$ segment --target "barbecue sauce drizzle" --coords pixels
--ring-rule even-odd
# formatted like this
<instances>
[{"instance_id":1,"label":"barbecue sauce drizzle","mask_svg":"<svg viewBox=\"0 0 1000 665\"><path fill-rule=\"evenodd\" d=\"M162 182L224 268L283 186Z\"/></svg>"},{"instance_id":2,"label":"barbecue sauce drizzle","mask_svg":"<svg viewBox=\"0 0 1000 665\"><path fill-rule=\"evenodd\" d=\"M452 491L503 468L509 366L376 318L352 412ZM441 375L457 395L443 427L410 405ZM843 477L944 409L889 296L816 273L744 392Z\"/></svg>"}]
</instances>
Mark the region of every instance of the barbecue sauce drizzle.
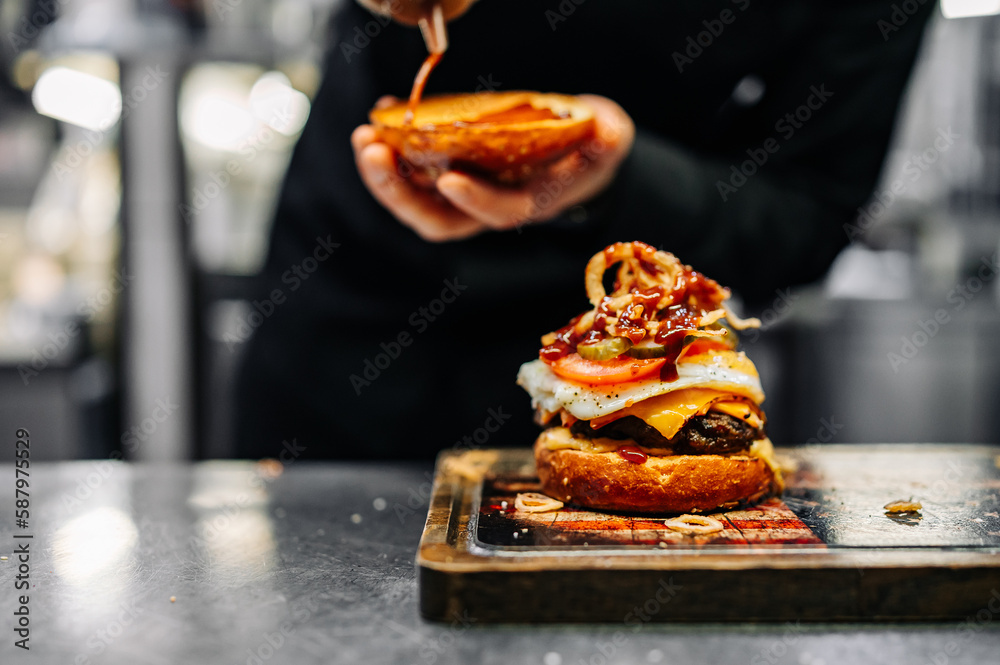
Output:
<instances>
[{"instance_id":1,"label":"barbecue sauce drizzle","mask_svg":"<svg viewBox=\"0 0 1000 665\"><path fill-rule=\"evenodd\" d=\"M431 73L442 59L443 53L438 52L436 53L430 53L423 63L416 76L414 82L408 102L407 109L404 119L404 125L411 125L415 116L416 109L421 99L428 80Z\"/></svg>"},{"instance_id":2,"label":"barbecue sauce drizzle","mask_svg":"<svg viewBox=\"0 0 1000 665\"><path fill-rule=\"evenodd\" d=\"M687 335L698 329L698 323L706 312L698 303L707 301L717 307L723 289L717 282L685 266L680 282L680 286L670 294L673 302L669 307L662 311L668 313L661 320L661 327L653 338L653 342L666 347L666 361L660 369L660 380L666 382L677 381L678 375L676 363L685 346ZM607 318L614 313L608 307L611 298L606 296L598 306L591 329L580 335L573 329L583 315L576 316L565 326L556 331L556 341L540 349L539 356L542 360L550 363L575 352L578 344L596 342L609 336L606 332ZM653 307L666 292L663 286L634 291L633 302L620 313L618 326L634 344L647 337L645 324L653 313ZM661 270L652 263L642 261L642 268L653 274Z\"/></svg>"},{"instance_id":3,"label":"barbecue sauce drizzle","mask_svg":"<svg viewBox=\"0 0 1000 665\"><path fill-rule=\"evenodd\" d=\"M646 462L649 456L637 446L633 445L625 445L619 447L617 450L618 455L627 461L636 464L642 464Z\"/></svg>"}]
</instances>

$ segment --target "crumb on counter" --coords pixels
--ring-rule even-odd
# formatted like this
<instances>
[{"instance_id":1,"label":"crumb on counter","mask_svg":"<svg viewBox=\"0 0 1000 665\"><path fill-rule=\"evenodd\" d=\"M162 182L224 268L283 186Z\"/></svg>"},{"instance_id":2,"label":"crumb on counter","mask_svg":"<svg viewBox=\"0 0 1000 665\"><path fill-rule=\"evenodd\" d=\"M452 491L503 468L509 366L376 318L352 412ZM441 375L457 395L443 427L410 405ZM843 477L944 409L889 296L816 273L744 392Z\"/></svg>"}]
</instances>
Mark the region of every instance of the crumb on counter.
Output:
<instances>
[{"instance_id":1,"label":"crumb on counter","mask_svg":"<svg viewBox=\"0 0 1000 665\"><path fill-rule=\"evenodd\" d=\"M888 503L884 506L884 510L888 513L913 513L922 510L922 504L918 501L915 502L911 500L898 500Z\"/></svg>"},{"instance_id":2,"label":"crumb on counter","mask_svg":"<svg viewBox=\"0 0 1000 665\"><path fill-rule=\"evenodd\" d=\"M259 476L263 478L268 478L270 479L279 477L283 472L284 466L279 460L271 458L266 458L259 460L256 464L256 469Z\"/></svg>"}]
</instances>

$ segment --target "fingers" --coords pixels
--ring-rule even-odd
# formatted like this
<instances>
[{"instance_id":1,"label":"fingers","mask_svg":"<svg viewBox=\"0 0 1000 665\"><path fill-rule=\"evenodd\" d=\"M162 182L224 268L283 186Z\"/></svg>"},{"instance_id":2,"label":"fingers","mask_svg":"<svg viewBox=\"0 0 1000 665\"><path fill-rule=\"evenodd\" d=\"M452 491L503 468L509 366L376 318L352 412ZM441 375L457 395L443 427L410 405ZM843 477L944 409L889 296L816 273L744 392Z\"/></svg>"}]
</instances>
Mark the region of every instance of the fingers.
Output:
<instances>
[{"instance_id":1,"label":"fingers","mask_svg":"<svg viewBox=\"0 0 1000 665\"><path fill-rule=\"evenodd\" d=\"M395 154L390 147L378 140L375 129L363 124L353 132L351 139L362 180L378 201L401 221L427 240L439 242L467 237L488 229L499 230L514 228L524 223L551 220L571 207L590 200L608 186L634 142L635 130L632 120L620 106L607 98L591 95L581 95L595 109L596 135L577 152L566 157L519 187L508 187L460 172L447 172L433 182L417 178L405 179L398 173ZM396 98L389 96L379 99L377 106L394 103Z\"/></svg>"},{"instance_id":2,"label":"fingers","mask_svg":"<svg viewBox=\"0 0 1000 665\"><path fill-rule=\"evenodd\" d=\"M370 125L361 125L352 132L351 138L351 142L356 158L365 147L377 140L377 135L375 129Z\"/></svg>"},{"instance_id":3,"label":"fingers","mask_svg":"<svg viewBox=\"0 0 1000 665\"><path fill-rule=\"evenodd\" d=\"M629 115L615 102L607 98L595 95L581 95L580 97L594 108L597 128L597 139L606 143L614 150L628 152L634 142L635 130L634 124Z\"/></svg>"},{"instance_id":4,"label":"fingers","mask_svg":"<svg viewBox=\"0 0 1000 665\"><path fill-rule=\"evenodd\" d=\"M618 104L606 98L593 95L582 96L595 110L596 134L584 154L589 163L587 168L581 169L579 178L569 192L570 198L575 198L568 205L575 205L595 196L610 184L621 163L631 150L635 136L635 127L630 117Z\"/></svg>"},{"instance_id":5,"label":"fingers","mask_svg":"<svg viewBox=\"0 0 1000 665\"><path fill-rule=\"evenodd\" d=\"M358 129L352 137L352 143L364 144L356 153L356 161L362 180L376 199L402 222L428 241L440 242L467 237L483 230L481 223L458 210L437 196L435 192L421 189L410 183L398 174L395 156L391 148L384 143L373 141L365 144L366 134Z\"/></svg>"},{"instance_id":6,"label":"fingers","mask_svg":"<svg viewBox=\"0 0 1000 665\"><path fill-rule=\"evenodd\" d=\"M374 107L376 109L381 109L392 105L398 103L400 99L392 95L384 95L377 100Z\"/></svg>"},{"instance_id":7,"label":"fingers","mask_svg":"<svg viewBox=\"0 0 1000 665\"><path fill-rule=\"evenodd\" d=\"M528 220L532 210L532 200L531 191L527 188L511 188L493 184L485 180L450 170L437 179L437 190L456 208L490 228L501 229L511 228Z\"/></svg>"},{"instance_id":8,"label":"fingers","mask_svg":"<svg viewBox=\"0 0 1000 665\"><path fill-rule=\"evenodd\" d=\"M569 155L518 188L505 187L463 173L449 172L438 178L437 189L453 206L492 229L508 229L529 222L548 221L569 208L592 199L609 185L634 141L635 129L630 117L618 104L606 98L592 95L582 95L595 111L596 135L576 153Z\"/></svg>"}]
</instances>

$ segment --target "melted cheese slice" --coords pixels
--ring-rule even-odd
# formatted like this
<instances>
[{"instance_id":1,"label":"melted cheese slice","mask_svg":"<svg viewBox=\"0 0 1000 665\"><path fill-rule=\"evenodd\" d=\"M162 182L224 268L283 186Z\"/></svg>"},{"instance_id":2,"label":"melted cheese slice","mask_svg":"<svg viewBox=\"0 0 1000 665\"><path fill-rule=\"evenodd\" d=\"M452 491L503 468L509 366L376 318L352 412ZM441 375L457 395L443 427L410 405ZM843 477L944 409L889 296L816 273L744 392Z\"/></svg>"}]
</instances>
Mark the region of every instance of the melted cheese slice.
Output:
<instances>
[{"instance_id":1,"label":"melted cheese slice","mask_svg":"<svg viewBox=\"0 0 1000 665\"><path fill-rule=\"evenodd\" d=\"M595 438L591 439L573 436L567 427L551 427L544 430L537 441L545 447L551 450L570 449L590 453L601 453L614 452L624 445L633 445L635 442L604 438ZM645 452L652 455L667 456L673 454L671 450L666 448L654 448L639 446Z\"/></svg>"},{"instance_id":2,"label":"melted cheese slice","mask_svg":"<svg viewBox=\"0 0 1000 665\"><path fill-rule=\"evenodd\" d=\"M674 391L649 398L607 415L592 419L590 423L595 430L613 421L626 416L636 416L654 428L667 439L673 438L690 418L696 415L702 415L710 410L716 410L738 418L758 427L763 423L751 403L735 400L732 392L700 388L688 388Z\"/></svg>"},{"instance_id":3,"label":"melted cheese slice","mask_svg":"<svg viewBox=\"0 0 1000 665\"><path fill-rule=\"evenodd\" d=\"M755 428L760 430L764 425L764 421L762 415L758 406L744 401L721 401L711 405L710 411L718 411L737 418L743 420Z\"/></svg>"},{"instance_id":4,"label":"melted cheese slice","mask_svg":"<svg viewBox=\"0 0 1000 665\"><path fill-rule=\"evenodd\" d=\"M751 362L742 352L720 351L685 358L677 365L678 379L672 382L662 382L658 376L616 385L588 385L570 381L556 375L546 363L538 359L525 363L520 369L517 382L531 395L533 407L547 414L554 414L563 409L580 420L591 420L640 403L652 397L692 388L704 388L748 398L758 405L765 399L756 370Z\"/></svg>"}]
</instances>

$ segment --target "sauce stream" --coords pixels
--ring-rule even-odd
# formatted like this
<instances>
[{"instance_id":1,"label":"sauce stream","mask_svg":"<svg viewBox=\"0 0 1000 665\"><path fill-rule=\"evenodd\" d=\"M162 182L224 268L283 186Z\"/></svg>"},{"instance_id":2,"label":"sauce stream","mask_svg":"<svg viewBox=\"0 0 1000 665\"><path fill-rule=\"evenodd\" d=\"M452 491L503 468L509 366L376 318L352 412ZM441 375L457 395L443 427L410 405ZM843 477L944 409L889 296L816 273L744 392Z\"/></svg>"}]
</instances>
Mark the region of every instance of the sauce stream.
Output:
<instances>
[{"instance_id":1,"label":"sauce stream","mask_svg":"<svg viewBox=\"0 0 1000 665\"><path fill-rule=\"evenodd\" d=\"M414 119L416 109L422 97L428 79L432 71L439 63L444 53L438 52L436 53L430 53L422 65L415 78L409 99L406 113L404 117L404 125L411 125Z\"/></svg>"}]
</instances>

